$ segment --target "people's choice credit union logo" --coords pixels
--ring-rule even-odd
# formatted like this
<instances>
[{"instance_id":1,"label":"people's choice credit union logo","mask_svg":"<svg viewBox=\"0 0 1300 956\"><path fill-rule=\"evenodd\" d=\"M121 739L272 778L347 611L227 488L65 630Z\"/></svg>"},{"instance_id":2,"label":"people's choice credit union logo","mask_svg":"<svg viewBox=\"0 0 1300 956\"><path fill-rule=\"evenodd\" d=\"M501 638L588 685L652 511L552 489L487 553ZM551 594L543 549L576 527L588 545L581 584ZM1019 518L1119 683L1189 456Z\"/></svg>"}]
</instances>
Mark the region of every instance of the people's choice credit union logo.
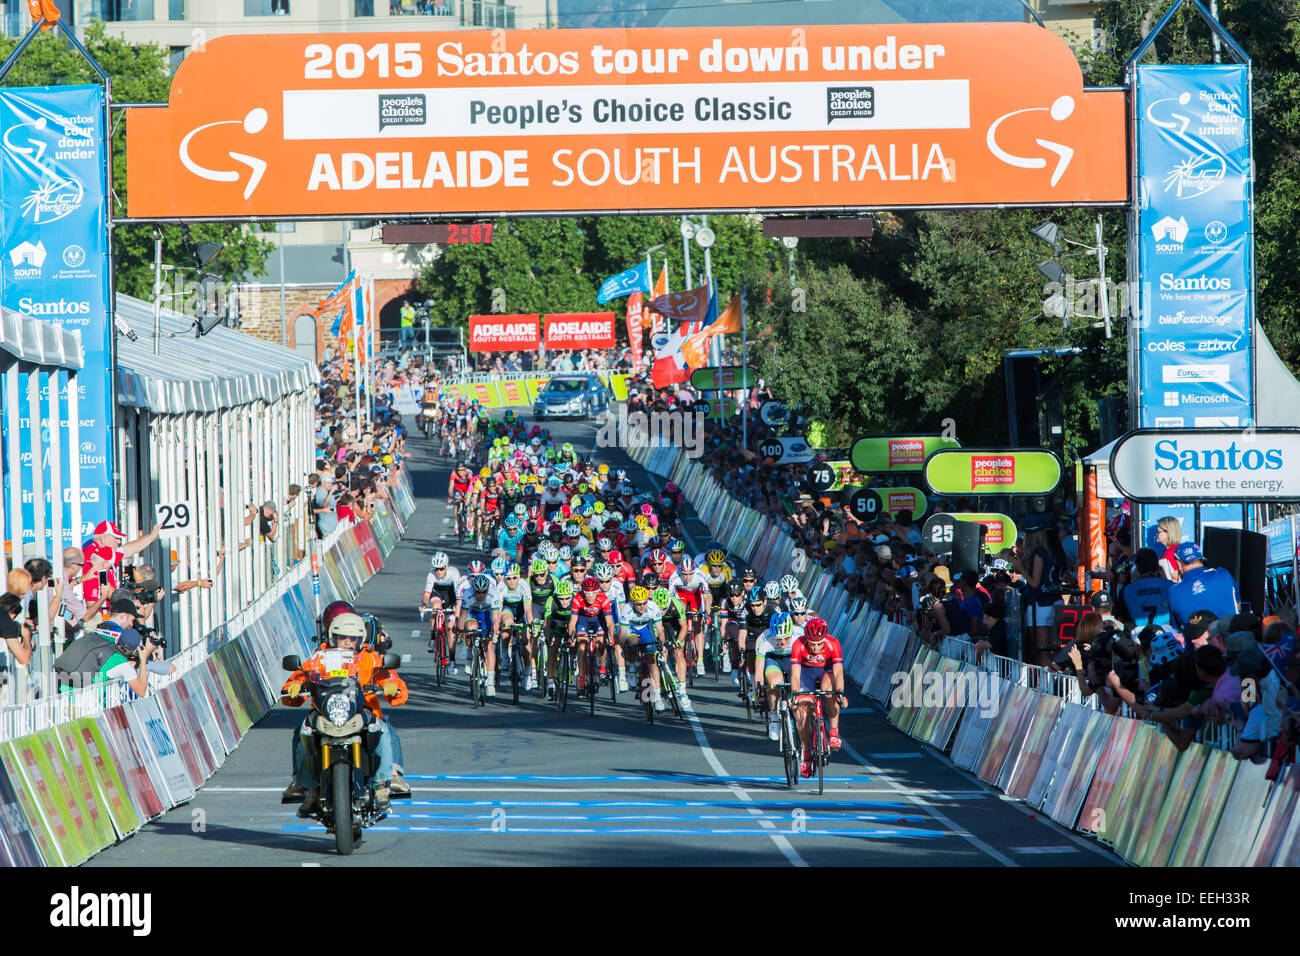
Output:
<instances>
[{"instance_id":1,"label":"people's choice credit union logo","mask_svg":"<svg viewBox=\"0 0 1300 956\"><path fill-rule=\"evenodd\" d=\"M186 169L200 178L216 182L238 182L243 174L237 169L212 169L199 165L190 157L190 143L197 134L216 127L239 126L250 135L258 134L267 126L268 114L265 109L258 107L249 111L242 120L224 120L205 124L190 130L179 143L179 157ZM243 190L243 199L248 200L256 189L268 166L265 160L229 149L227 156L230 160L247 167L251 174Z\"/></svg>"},{"instance_id":2,"label":"people's choice credit union logo","mask_svg":"<svg viewBox=\"0 0 1300 956\"><path fill-rule=\"evenodd\" d=\"M998 129L1004 122L1012 117L1027 113L1048 113L1053 121L1060 122L1070 118L1076 105L1072 96L1064 95L1055 100L1050 107L1033 107L1012 111L996 119L988 128L986 142L989 149L998 159L1009 165L1026 169L1040 169L1047 166L1049 160L1043 156L1025 157L1012 154L1000 147L997 138ZM1037 137L1034 141L1045 150L1055 155L1058 159L1050 181L1052 187L1056 186L1066 171L1075 153L1072 147Z\"/></svg>"}]
</instances>

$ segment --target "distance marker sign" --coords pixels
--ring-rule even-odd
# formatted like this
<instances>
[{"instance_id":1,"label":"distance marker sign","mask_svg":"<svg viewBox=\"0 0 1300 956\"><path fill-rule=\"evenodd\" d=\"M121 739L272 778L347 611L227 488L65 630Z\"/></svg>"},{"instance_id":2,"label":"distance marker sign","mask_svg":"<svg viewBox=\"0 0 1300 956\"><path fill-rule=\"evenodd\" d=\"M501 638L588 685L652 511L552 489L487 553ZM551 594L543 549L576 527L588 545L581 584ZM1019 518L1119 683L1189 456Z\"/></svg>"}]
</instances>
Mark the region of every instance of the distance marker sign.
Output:
<instances>
[{"instance_id":1,"label":"distance marker sign","mask_svg":"<svg viewBox=\"0 0 1300 956\"><path fill-rule=\"evenodd\" d=\"M877 519L884 509L881 497L874 489L864 488L858 488L847 496L846 504L851 515L859 521L867 522Z\"/></svg>"},{"instance_id":2,"label":"distance marker sign","mask_svg":"<svg viewBox=\"0 0 1300 956\"><path fill-rule=\"evenodd\" d=\"M1062 471L1060 462L1052 452L1033 450L943 450L934 453L926 461L924 471L925 481L934 492L944 495L1029 495L1050 493L1059 485Z\"/></svg>"},{"instance_id":3,"label":"distance marker sign","mask_svg":"<svg viewBox=\"0 0 1300 956\"><path fill-rule=\"evenodd\" d=\"M806 474L807 482L810 490L816 495L831 489L838 479L837 470L828 462L817 462L809 465Z\"/></svg>"},{"instance_id":4,"label":"distance marker sign","mask_svg":"<svg viewBox=\"0 0 1300 956\"><path fill-rule=\"evenodd\" d=\"M753 387L757 380L757 374L752 368L737 366L724 366L722 367L709 367L697 369L691 374L690 383L693 388L702 391L710 391Z\"/></svg>"},{"instance_id":5,"label":"distance marker sign","mask_svg":"<svg viewBox=\"0 0 1300 956\"><path fill-rule=\"evenodd\" d=\"M957 440L936 436L866 436L856 439L850 451L850 460L858 471L869 474L878 473L916 472L922 471L927 457L939 450L959 447Z\"/></svg>"}]
</instances>

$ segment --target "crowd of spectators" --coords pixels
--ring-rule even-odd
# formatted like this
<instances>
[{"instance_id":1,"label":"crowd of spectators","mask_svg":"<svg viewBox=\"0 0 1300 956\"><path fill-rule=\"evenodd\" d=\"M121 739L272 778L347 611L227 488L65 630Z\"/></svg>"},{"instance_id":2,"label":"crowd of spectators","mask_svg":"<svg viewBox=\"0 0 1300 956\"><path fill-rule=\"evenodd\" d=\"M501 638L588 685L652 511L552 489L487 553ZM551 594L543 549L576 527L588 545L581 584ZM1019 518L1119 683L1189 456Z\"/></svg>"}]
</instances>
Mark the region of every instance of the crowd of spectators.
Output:
<instances>
[{"instance_id":1,"label":"crowd of spectators","mask_svg":"<svg viewBox=\"0 0 1300 956\"><path fill-rule=\"evenodd\" d=\"M632 367L630 351L626 349L584 349L580 350L552 350L543 357L540 353L524 351L472 353L473 370L478 373L506 375L534 372L549 372L567 374L582 372L603 373L629 371Z\"/></svg>"},{"instance_id":2,"label":"crowd of spectators","mask_svg":"<svg viewBox=\"0 0 1300 956\"><path fill-rule=\"evenodd\" d=\"M701 462L733 497L789 528L805 558L831 572L834 583L913 629L933 647L949 636L970 641L976 654L1017 655L1023 663L1040 665L1043 687L1051 673L1064 675L1109 713L1124 713L1157 722L1178 748L1186 749L1205 725L1235 727L1235 757L1278 762L1294 752L1300 713L1300 661L1295 648L1296 610L1286 607L1263 619L1240 611L1237 584L1226 569L1208 567L1196 543L1184 542L1176 518L1159 521L1158 548L1131 549L1125 512L1110 524L1107 568L1091 569L1105 587L1090 594L1071 593L1079 554L1072 505L1053 513L1023 515L1023 533L1013 546L984 556L981 567L956 569L951 554L932 553L924 544L919 516L904 511L859 521L844 504L842 489L814 496L806 488L806 464L780 466L756 451L765 437L780 433L764 425L756 412L774 394L762 384L750 391L747 436L734 418L720 424L709 419ZM684 384L656 390L641 373L630 389L629 410L660 412L687 409L700 397ZM1079 617L1074 637L1062 644L1056 609L1071 600ZM974 503L931 497L936 511L975 511Z\"/></svg>"}]
</instances>

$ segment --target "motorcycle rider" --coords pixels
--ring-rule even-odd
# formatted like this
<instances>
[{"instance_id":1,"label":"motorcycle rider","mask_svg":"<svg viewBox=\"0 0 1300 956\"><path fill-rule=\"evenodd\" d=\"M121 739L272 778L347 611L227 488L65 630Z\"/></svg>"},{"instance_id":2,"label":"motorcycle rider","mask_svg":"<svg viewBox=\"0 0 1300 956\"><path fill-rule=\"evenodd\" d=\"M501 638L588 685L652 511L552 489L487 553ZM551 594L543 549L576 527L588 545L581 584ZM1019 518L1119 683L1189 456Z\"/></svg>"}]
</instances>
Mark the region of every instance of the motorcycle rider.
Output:
<instances>
[{"instance_id":1,"label":"motorcycle rider","mask_svg":"<svg viewBox=\"0 0 1300 956\"><path fill-rule=\"evenodd\" d=\"M321 677L325 651L334 648L352 651L357 654L358 679L362 686L377 684L382 688L383 695L394 707L406 703L408 691L404 682L396 673L383 668L381 656L361 644L366 635L365 622L356 613L341 613L328 624L325 644L284 682L281 700L287 706L298 707L308 698L302 692L312 679ZM377 694L366 693L365 700L381 731L377 748L379 763L375 778L375 805L381 812L388 809L390 782L392 778L394 761L392 727L385 722ZM305 794L297 815L305 819L313 816L318 804L318 783L307 771L306 746L298 746L295 753L295 778ZM310 742L311 733L305 721L298 732Z\"/></svg>"}]
</instances>

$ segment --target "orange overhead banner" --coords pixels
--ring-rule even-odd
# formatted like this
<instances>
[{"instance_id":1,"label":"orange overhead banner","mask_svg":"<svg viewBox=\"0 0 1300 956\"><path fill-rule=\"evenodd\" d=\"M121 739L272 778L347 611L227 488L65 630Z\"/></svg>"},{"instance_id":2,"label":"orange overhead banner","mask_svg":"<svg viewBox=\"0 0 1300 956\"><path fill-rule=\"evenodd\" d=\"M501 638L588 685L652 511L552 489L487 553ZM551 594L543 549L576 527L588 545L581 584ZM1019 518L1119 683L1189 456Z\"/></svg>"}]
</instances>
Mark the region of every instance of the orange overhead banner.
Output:
<instances>
[{"instance_id":1,"label":"orange overhead banner","mask_svg":"<svg viewBox=\"0 0 1300 956\"><path fill-rule=\"evenodd\" d=\"M1078 62L1064 41L1038 26L1010 23L718 28L222 36L184 58L174 78L168 107L127 110L129 218L296 218L682 210L837 209L949 205L1125 203L1128 187L1124 92L1083 90Z\"/></svg>"}]
</instances>

